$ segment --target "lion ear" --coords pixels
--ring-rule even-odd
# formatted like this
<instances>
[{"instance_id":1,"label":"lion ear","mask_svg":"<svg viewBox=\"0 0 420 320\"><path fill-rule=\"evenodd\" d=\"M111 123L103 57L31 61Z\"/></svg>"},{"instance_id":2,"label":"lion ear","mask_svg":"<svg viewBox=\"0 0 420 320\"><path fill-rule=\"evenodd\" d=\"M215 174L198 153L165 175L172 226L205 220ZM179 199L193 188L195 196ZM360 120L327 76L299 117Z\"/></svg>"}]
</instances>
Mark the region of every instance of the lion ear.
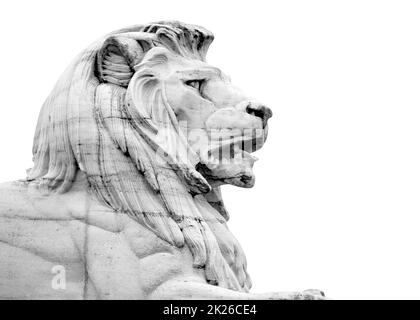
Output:
<instances>
[{"instance_id":1,"label":"lion ear","mask_svg":"<svg viewBox=\"0 0 420 320\"><path fill-rule=\"evenodd\" d=\"M129 33L113 35L107 38L98 52L97 57L97 75L101 82L110 83L124 87L127 87L134 73L134 66L141 62L145 52L152 47L153 35L142 33L144 32L129 32Z\"/></svg>"}]
</instances>

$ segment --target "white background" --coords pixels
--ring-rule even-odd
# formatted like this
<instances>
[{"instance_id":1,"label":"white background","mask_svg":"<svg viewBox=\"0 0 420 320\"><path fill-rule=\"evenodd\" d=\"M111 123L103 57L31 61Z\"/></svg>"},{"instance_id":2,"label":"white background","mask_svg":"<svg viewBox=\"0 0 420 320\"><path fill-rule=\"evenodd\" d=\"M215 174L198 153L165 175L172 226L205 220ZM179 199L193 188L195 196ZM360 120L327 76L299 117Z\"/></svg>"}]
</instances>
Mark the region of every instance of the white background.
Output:
<instances>
[{"instance_id":1,"label":"white background","mask_svg":"<svg viewBox=\"0 0 420 320\"><path fill-rule=\"evenodd\" d=\"M254 189L224 188L225 201L232 216L230 226L246 251L255 292L320 288L333 299L420 298L420 40L420 4L415 1L204 1L103 1L24 1L2 2L0 9L1 114L0 119L0 182L25 177L25 169L31 167L32 138L41 105L61 73L76 54L101 35L121 27L164 19L175 19L205 26L217 36L208 54L208 61L230 74L234 83L272 108L274 113L266 146L256 154L260 159L255 166L257 181Z\"/></svg>"}]
</instances>

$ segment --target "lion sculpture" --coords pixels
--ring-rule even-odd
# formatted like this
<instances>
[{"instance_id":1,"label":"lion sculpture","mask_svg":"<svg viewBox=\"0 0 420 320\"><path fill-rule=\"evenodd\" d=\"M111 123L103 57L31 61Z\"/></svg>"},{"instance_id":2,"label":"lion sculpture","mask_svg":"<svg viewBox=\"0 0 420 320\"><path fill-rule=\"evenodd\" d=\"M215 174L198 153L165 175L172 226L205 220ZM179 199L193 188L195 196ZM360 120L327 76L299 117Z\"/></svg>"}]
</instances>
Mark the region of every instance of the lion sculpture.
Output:
<instances>
[{"instance_id":1,"label":"lion sculpture","mask_svg":"<svg viewBox=\"0 0 420 320\"><path fill-rule=\"evenodd\" d=\"M272 114L270 109L247 96L233 85L223 72L205 62L206 52L214 36L203 27L170 21L130 27L109 34L83 51L64 72L44 104L40 113L33 145L33 167L29 171L26 179L1 185L0 210L0 298L17 299L322 299L323 293L317 290L260 294L249 293L251 283L243 250L226 225L229 218L221 196L220 187L223 183L249 188L255 183L252 168L255 158L250 153L260 148L267 137L267 122Z\"/></svg>"}]
</instances>

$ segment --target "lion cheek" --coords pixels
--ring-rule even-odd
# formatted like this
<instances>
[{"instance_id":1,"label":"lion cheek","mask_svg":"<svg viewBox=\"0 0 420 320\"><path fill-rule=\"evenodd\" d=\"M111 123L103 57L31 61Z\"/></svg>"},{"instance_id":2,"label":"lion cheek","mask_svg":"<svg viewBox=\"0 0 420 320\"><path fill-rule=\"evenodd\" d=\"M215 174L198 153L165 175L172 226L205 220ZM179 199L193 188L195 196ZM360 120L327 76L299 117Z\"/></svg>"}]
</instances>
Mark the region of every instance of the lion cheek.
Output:
<instances>
[{"instance_id":1,"label":"lion cheek","mask_svg":"<svg viewBox=\"0 0 420 320\"><path fill-rule=\"evenodd\" d=\"M184 126L191 128L205 128L204 122L210 115L214 111L212 107L208 106L199 99L189 93L179 93L171 94L167 92L167 96L168 102L172 109L179 122L185 122Z\"/></svg>"}]
</instances>

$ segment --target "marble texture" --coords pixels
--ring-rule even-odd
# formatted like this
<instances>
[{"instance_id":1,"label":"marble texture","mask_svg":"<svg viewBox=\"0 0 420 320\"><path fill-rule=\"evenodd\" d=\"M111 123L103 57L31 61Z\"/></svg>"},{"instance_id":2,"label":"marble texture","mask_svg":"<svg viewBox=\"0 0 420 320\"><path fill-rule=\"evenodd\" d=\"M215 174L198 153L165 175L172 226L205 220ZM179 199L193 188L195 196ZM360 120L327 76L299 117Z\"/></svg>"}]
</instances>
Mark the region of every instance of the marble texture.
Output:
<instances>
[{"instance_id":1,"label":"marble texture","mask_svg":"<svg viewBox=\"0 0 420 320\"><path fill-rule=\"evenodd\" d=\"M314 290L258 294L250 293L251 283L243 250L227 226L229 216L222 199L220 185L230 184L240 187L252 187L255 179L252 168L256 159L251 153L262 147L266 140L271 110L235 87L221 70L206 63L205 56L214 35L202 27L171 21L134 26L111 33L94 43L77 56L60 78L42 107L35 134L33 149L34 166L28 172L27 179L0 185L0 298L19 299L323 299L322 291Z\"/></svg>"}]
</instances>

